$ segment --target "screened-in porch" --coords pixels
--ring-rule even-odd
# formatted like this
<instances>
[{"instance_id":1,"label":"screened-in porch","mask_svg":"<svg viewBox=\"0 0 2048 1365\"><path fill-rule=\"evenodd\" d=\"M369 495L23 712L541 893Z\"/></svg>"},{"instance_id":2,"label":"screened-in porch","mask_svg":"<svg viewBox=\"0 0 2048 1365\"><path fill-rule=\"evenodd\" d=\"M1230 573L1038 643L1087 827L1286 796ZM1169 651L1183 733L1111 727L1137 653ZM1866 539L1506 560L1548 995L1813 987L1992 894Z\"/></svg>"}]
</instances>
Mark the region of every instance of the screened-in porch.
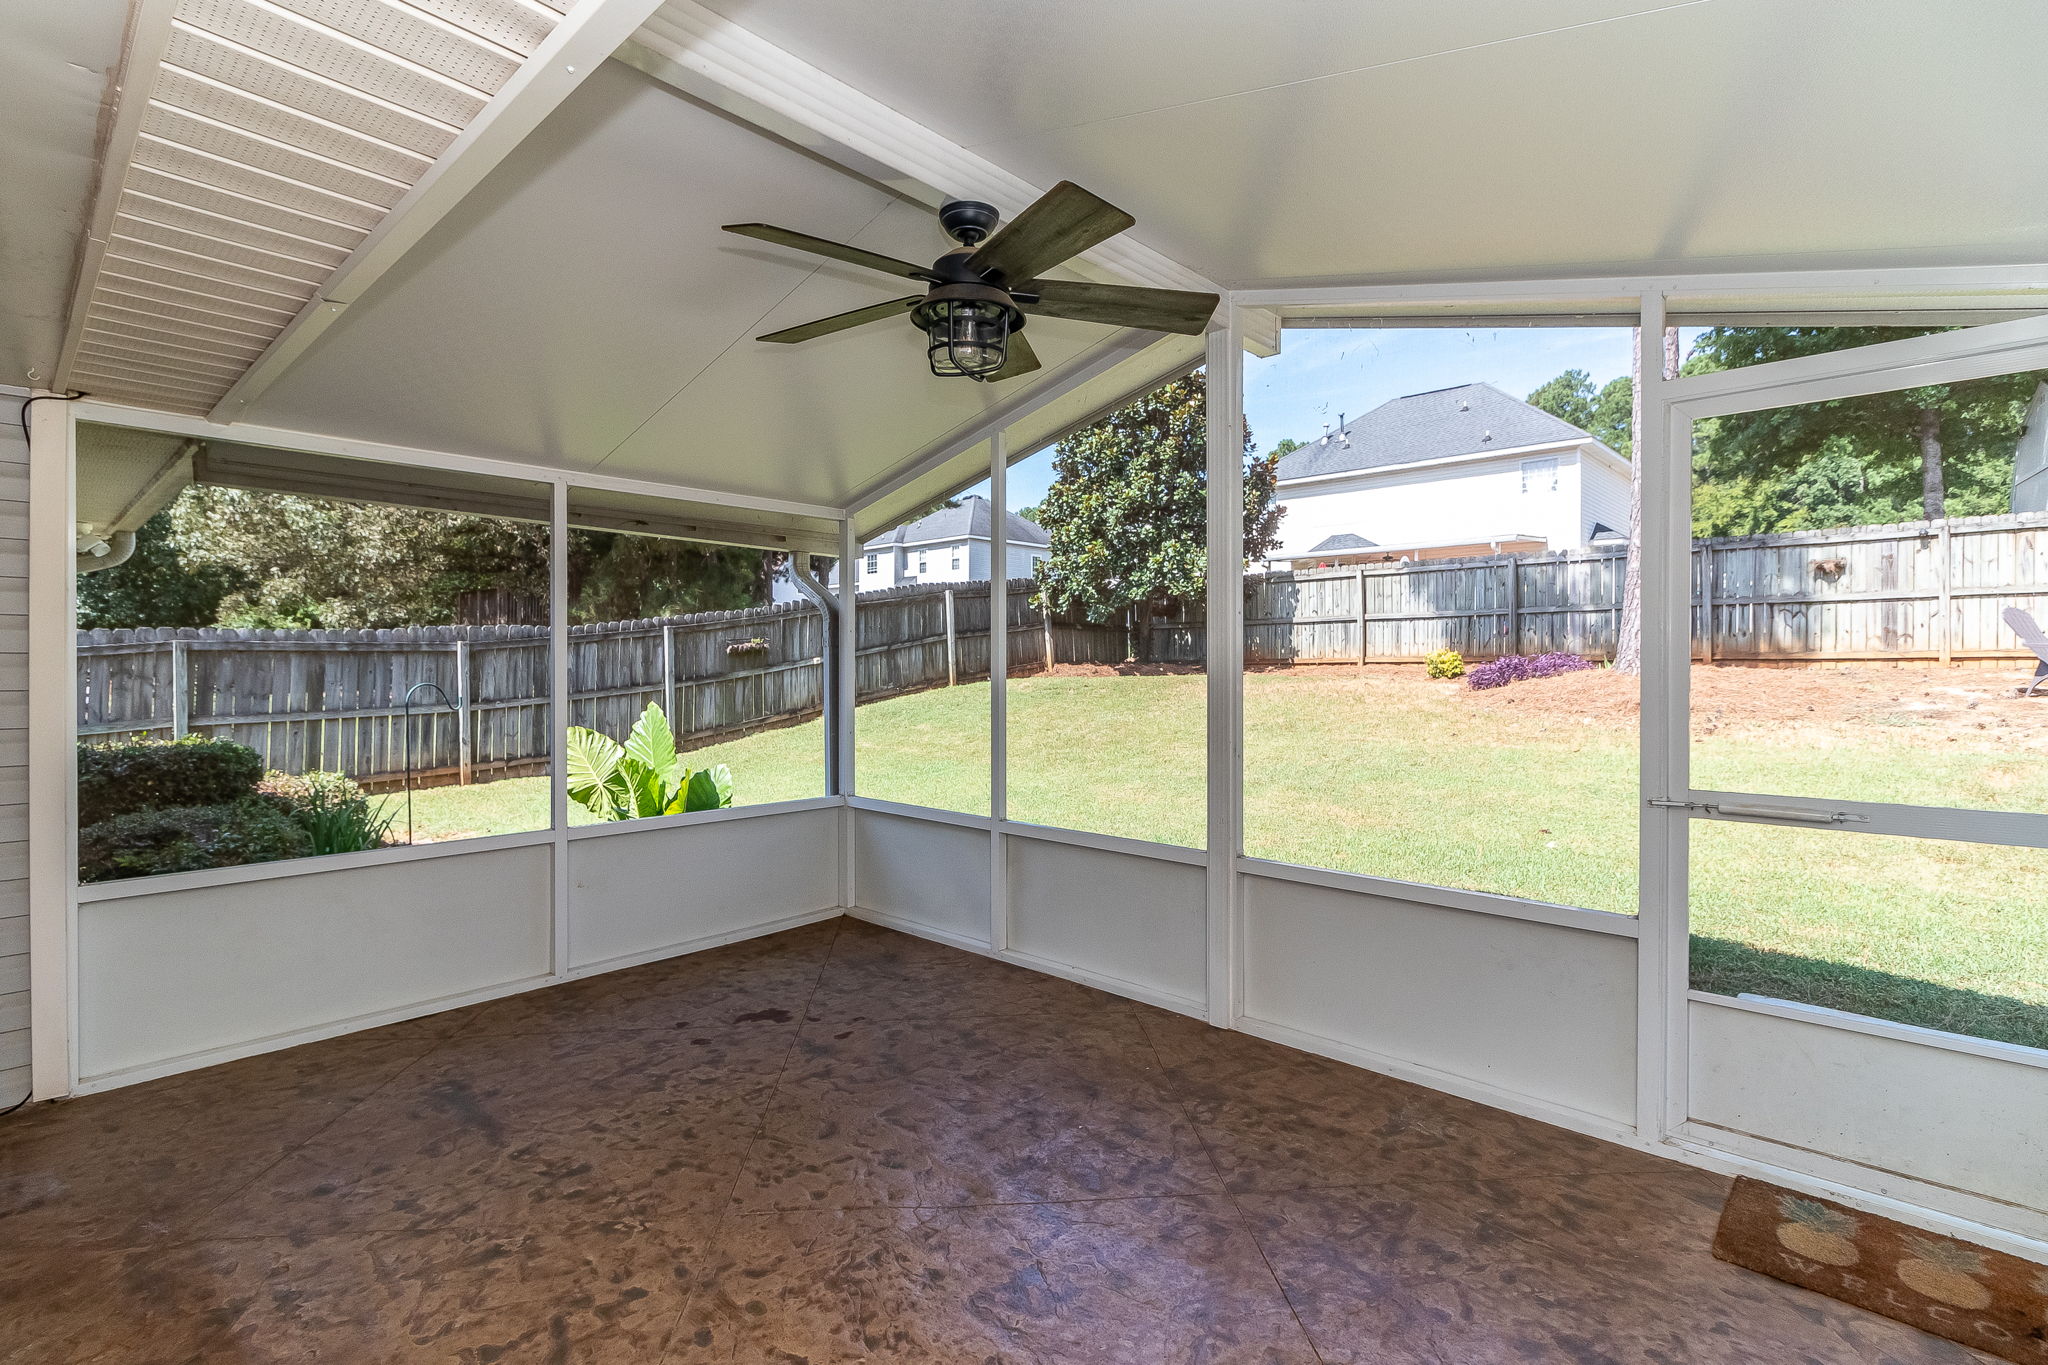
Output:
<instances>
[{"instance_id":1,"label":"screened-in porch","mask_svg":"<svg viewBox=\"0 0 2048 1365\"><path fill-rule=\"evenodd\" d=\"M1313 5L1271 14L1058 5L1014 12L639 0L114 0L23 8L5 145L16 253L0 271L0 602L9 870L1 878L0 1255L8 1361L2027 1361L2048 1329L2048 803L2048 244L2023 155L2031 10L1894 3L1852 27L1825 6Z\"/></svg>"}]
</instances>

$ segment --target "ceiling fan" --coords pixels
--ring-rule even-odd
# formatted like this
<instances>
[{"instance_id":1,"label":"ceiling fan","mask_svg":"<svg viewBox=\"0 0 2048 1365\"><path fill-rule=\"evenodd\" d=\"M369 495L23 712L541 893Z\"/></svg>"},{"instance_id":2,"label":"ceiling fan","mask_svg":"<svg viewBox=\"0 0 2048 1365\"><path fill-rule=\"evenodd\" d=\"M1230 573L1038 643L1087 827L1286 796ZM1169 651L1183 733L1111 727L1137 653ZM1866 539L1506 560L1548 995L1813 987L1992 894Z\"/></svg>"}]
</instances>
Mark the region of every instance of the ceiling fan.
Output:
<instances>
[{"instance_id":1,"label":"ceiling fan","mask_svg":"<svg viewBox=\"0 0 2048 1365\"><path fill-rule=\"evenodd\" d=\"M795 343L906 315L925 336L932 374L993 383L1041 368L1021 330L1031 315L1193 335L1202 333L1220 300L1216 294L1043 279L1041 274L1134 225L1135 218L1080 187L1064 180L999 229L997 209L980 201L948 200L939 209L940 224L958 244L928 267L786 229L758 223L727 225L724 230L929 284L927 292L861 308L763 335L761 342Z\"/></svg>"}]
</instances>

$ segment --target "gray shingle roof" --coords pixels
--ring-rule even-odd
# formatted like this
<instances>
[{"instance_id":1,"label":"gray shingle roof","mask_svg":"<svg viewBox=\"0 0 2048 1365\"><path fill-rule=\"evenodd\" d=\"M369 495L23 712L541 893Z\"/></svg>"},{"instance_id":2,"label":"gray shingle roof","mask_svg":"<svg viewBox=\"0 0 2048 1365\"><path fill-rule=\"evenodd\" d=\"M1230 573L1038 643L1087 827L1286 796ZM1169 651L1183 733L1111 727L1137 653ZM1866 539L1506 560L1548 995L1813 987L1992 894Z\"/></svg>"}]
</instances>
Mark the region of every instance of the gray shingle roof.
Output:
<instances>
[{"instance_id":1,"label":"gray shingle roof","mask_svg":"<svg viewBox=\"0 0 2048 1365\"><path fill-rule=\"evenodd\" d=\"M1338 533L1323 540L1305 553L1312 554L1355 550L1375 547L1377 543L1352 533Z\"/></svg>"},{"instance_id":2,"label":"gray shingle roof","mask_svg":"<svg viewBox=\"0 0 2048 1365\"><path fill-rule=\"evenodd\" d=\"M1585 431L1482 382L1395 398L1353 420L1328 437L1284 455L1276 466L1277 479L1284 480L1401 465L1451 456L1588 438Z\"/></svg>"},{"instance_id":3,"label":"gray shingle roof","mask_svg":"<svg viewBox=\"0 0 2048 1365\"><path fill-rule=\"evenodd\" d=\"M915 521L895 528L864 543L863 550L876 550L894 545L991 538L991 505L985 498L970 495L955 506L943 507ZM1006 537L1009 544L1042 547L1049 546L1049 536L1040 526L1014 513L1006 513Z\"/></svg>"}]
</instances>

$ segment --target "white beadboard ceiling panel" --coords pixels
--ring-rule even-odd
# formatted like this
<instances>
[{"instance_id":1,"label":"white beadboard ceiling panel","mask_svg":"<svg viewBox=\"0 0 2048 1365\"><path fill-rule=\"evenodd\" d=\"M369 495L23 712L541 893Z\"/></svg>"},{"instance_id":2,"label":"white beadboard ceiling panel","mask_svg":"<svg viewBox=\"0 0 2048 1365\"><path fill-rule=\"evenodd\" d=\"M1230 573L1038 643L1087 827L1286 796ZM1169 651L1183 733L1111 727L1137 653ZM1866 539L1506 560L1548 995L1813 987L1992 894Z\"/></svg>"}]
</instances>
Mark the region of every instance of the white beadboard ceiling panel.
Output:
<instances>
[{"instance_id":1,"label":"white beadboard ceiling panel","mask_svg":"<svg viewBox=\"0 0 2048 1365\"><path fill-rule=\"evenodd\" d=\"M145 103L63 380L100 397L197 414L211 409L421 179L558 24L571 5L530 0L178 0L156 70L130 74L133 94Z\"/></svg>"}]
</instances>

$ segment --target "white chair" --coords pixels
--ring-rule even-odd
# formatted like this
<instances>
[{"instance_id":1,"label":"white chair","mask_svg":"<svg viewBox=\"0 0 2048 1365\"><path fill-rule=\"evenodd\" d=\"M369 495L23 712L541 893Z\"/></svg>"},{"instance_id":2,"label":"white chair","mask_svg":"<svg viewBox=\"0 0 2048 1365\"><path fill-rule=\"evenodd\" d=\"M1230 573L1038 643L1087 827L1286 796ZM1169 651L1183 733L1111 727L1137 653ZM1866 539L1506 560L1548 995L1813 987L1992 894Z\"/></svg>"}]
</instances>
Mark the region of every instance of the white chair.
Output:
<instances>
[{"instance_id":1,"label":"white chair","mask_svg":"<svg viewBox=\"0 0 2048 1365\"><path fill-rule=\"evenodd\" d=\"M2018 607L2007 607L2003 613L2003 619L2025 645L2036 655L2038 662L2033 680L2021 691L2023 695L2032 696L2048 678L2048 635L2028 612Z\"/></svg>"}]
</instances>

